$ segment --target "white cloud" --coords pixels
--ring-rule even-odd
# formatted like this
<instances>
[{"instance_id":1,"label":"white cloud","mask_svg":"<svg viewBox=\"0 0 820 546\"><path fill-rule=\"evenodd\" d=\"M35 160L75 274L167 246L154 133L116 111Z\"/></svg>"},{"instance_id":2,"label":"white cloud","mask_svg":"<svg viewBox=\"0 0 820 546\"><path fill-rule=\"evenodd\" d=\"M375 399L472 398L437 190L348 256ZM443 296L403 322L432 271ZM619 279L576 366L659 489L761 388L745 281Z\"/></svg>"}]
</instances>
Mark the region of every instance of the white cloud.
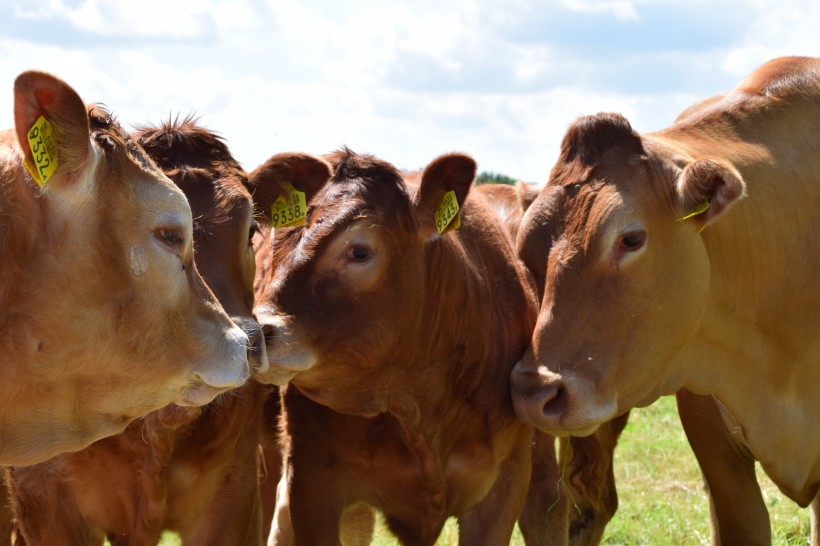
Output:
<instances>
[{"instance_id":1,"label":"white cloud","mask_svg":"<svg viewBox=\"0 0 820 546\"><path fill-rule=\"evenodd\" d=\"M639 21L640 19L638 12L635 5L637 2L630 0L558 0L559 4L566 9L573 11L590 14L609 13L613 14L617 19L627 21Z\"/></svg>"},{"instance_id":2,"label":"white cloud","mask_svg":"<svg viewBox=\"0 0 820 546\"><path fill-rule=\"evenodd\" d=\"M53 40L34 44L25 32L4 32L0 44L0 89L10 89L14 76L27 67L52 71L77 89L85 101L104 101L124 123L158 122L172 113L199 112L205 125L224 134L238 159L251 169L273 153L294 149L322 154L346 143L358 151L375 153L403 168L418 168L445 151L460 150L474 154L482 168L534 181L545 180L566 127L575 117L600 111L621 111L639 131L655 130L671 122L679 111L702 96L725 90L762 61L784 53L819 54L813 22L820 20L820 4L810 1L732 0L727 10L738 15L720 19L726 30L708 35L715 43L706 48L701 42L660 48L649 39L608 45L586 27L538 29L560 13L572 13L571 21L600 20L601 13L629 23L630 29L647 31L642 18L656 17L673 4L678 15L713 9L711 2L697 0L681 5L659 0L556 0L546 5L538 0L517 0L500 4L492 0L399 0L388 3L363 0L342 3L295 0L222 0L117 2L53 0L34 5L19 0L5 29L34 24ZM0 93L0 128L13 124L10 93ZM583 49L562 40L583 35ZM611 45L618 45L618 55L608 53Z\"/></svg>"}]
</instances>

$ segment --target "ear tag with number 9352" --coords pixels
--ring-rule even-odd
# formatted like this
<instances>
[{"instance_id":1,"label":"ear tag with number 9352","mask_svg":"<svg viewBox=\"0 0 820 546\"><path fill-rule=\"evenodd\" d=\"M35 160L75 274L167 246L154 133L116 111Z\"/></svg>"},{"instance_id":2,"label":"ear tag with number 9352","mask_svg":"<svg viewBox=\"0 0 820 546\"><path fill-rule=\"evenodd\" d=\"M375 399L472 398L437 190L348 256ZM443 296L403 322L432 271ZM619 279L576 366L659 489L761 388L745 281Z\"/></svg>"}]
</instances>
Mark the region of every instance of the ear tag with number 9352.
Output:
<instances>
[{"instance_id":1,"label":"ear tag with number 9352","mask_svg":"<svg viewBox=\"0 0 820 546\"><path fill-rule=\"evenodd\" d=\"M450 190L445 193L435 213L435 218L437 231L441 234L453 230L458 229L461 225L458 202L454 191Z\"/></svg>"},{"instance_id":2,"label":"ear tag with number 9352","mask_svg":"<svg viewBox=\"0 0 820 546\"><path fill-rule=\"evenodd\" d=\"M26 159L24 162L35 181L42 187L49 180L56 170L58 165L58 136L54 126L51 122L41 115L27 133L27 139L32 153L33 165Z\"/></svg>"},{"instance_id":3,"label":"ear tag with number 9352","mask_svg":"<svg viewBox=\"0 0 820 546\"><path fill-rule=\"evenodd\" d=\"M279 196L273 203L271 209L272 227L275 228L291 226L300 226L305 223L306 213L306 201L305 194L297 190L290 184L285 184L285 188L287 193L285 196Z\"/></svg>"}]
</instances>

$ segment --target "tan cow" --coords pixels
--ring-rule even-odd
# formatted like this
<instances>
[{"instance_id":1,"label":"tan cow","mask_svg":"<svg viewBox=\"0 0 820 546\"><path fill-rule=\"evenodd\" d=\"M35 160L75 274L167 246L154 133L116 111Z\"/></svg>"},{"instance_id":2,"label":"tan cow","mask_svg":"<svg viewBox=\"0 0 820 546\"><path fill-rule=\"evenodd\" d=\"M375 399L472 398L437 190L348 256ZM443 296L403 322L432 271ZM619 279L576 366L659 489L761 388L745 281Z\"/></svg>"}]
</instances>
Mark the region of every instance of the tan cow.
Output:
<instances>
[{"instance_id":1,"label":"tan cow","mask_svg":"<svg viewBox=\"0 0 820 546\"><path fill-rule=\"evenodd\" d=\"M0 464L21 465L36 463L61 452L77 450L102 437L121 432L133 419L173 402L186 405L203 405L225 390L241 385L248 376L247 336L231 322L193 266L191 210L183 194L154 165L102 107L86 107L73 89L51 75L28 71L17 78L14 89L15 129L0 133L0 341Z\"/></svg>"},{"instance_id":2,"label":"tan cow","mask_svg":"<svg viewBox=\"0 0 820 546\"><path fill-rule=\"evenodd\" d=\"M172 404L131 423L123 433L99 441L78 452L62 454L38 464L9 469L18 524L29 546L83 546L107 538L114 545L155 545L164 529L176 531L185 544L232 546L258 546L262 541L257 465L263 406L268 388L252 381L202 407L184 409ZM251 240L258 229L253 217L253 204L245 186L248 177L220 138L190 119L174 120L157 127L143 127L133 136L153 160L188 197L194 217L195 264L233 321L242 326L259 350L250 360L258 374L268 367L260 328L252 315L255 261Z\"/></svg>"},{"instance_id":3,"label":"tan cow","mask_svg":"<svg viewBox=\"0 0 820 546\"><path fill-rule=\"evenodd\" d=\"M820 254L812 251L820 234L820 159L817 130L820 119L820 59L782 58L763 65L729 93L661 131L639 136L622 116L606 113L579 119L568 130L550 180L526 214L517 242L519 254L545 287L539 317L530 350L512 372L513 398L520 418L555 434L589 434L609 419L684 388L697 395L712 395L732 440L753 456L783 492L802 506L812 503L813 541L818 542L817 519L820 478L820 396L816 396L820 378Z\"/></svg>"}]
</instances>

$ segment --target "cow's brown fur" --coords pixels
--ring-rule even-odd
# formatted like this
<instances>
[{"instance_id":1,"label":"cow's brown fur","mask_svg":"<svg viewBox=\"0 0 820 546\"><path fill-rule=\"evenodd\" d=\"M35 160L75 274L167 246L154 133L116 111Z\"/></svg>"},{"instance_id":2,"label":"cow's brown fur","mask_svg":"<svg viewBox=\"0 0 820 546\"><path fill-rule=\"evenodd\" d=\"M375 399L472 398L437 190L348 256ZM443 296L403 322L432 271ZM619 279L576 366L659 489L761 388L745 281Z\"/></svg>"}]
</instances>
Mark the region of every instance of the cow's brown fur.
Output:
<instances>
[{"instance_id":1,"label":"cow's brown fur","mask_svg":"<svg viewBox=\"0 0 820 546\"><path fill-rule=\"evenodd\" d=\"M517 241L520 255L545 282L539 319L529 352L513 372L513 397L521 419L554 433L587 434L612 417L684 388L712 405L689 409L719 416L723 424L705 432L718 442L703 452L692 442L699 456L719 456L718 469L740 460L741 474L748 474L750 452L784 493L802 505L813 504L813 542L820 542L816 518L820 503L820 436L815 425L820 406L814 387L820 379L818 324L820 258L808 251L820 236L820 168L816 130L820 114L820 59L782 58L763 65L732 91L684 114L672 127L639 136L620 115L604 114L583 118L569 128L550 180L525 217ZM720 536L725 542L752 539Z\"/></svg>"},{"instance_id":2,"label":"cow's brown fur","mask_svg":"<svg viewBox=\"0 0 820 546\"><path fill-rule=\"evenodd\" d=\"M122 434L98 441L81 452L61 455L40 464L11 470L18 523L29 546L77 546L99 542L106 536L113 545L154 545L166 528L178 532L185 544L250 546L262 543L257 468L258 446L263 404L267 389L253 381L201 408L181 408L173 404L134 422ZM134 136L158 165L186 193L194 214L195 260L206 282L235 321L246 329L251 339L259 338L259 327L252 315L254 260L251 238L256 231L251 198L245 186L247 176L221 139L189 118L140 129ZM259 368L268 365L262 351L252 362Z\"/></svg>"},{"instance_id":3,"label":"cow's brown fur","mask_svg":"<svg viewBox=\"0 0 820 546\"><path fill-rule=\"evenodd\" d=\"M249 373L246 356L247 337L232 324L202 280L192 262L190 207L181 192L167 179L103 107L85 107L77 94L63 82L44 73L26 72L15 80L15 129L0 133L0 296L0 464L32 464L61 452L80 449L102 437L120 432L134 419L170 403L205 404L222 391L241 385ZM25 135L40 114L56 125L59 165L51 179L40 189L23 164L33 160Z\"/></svg>"},{"instance_id":4,"label":"cow's brown fur","mask_svg":"<svg viewBox=\"0 0 820 546\"><path fill-rule=\"evenodd\" d=\"M399 172L383 161L344 150L327 157L334 169L333 181L307 190L310 203L306 227L276 230L273 248L258 255L257 314L271 328L269 348L272 369L278 365L292 378L283 398L287 501L296 544L333 544L339 542L339 519L344 507L362 500L384 511L390 528L407 544L433 544L448 516L458 516L462 543L507 544L530 478L530 430L514 420L505 389L511 364L525 345L534 311L534 297L499 220L480 196L467 196L476 166L467 156L444 156L430 164L423 175L420 189L406 187ZM462 207L462 228L436 237L433 211L447 188L454 190ZM349 254L346 237L355 245L364 240L375 253L375 275L360 275L338 261ZM308 350L316 355L316 365L297 374L288 369L292 351ZM251 185L273 184L251 175ZM279 329L281 319L287 320L287 330Z\"/></svg>"}]
</instances>

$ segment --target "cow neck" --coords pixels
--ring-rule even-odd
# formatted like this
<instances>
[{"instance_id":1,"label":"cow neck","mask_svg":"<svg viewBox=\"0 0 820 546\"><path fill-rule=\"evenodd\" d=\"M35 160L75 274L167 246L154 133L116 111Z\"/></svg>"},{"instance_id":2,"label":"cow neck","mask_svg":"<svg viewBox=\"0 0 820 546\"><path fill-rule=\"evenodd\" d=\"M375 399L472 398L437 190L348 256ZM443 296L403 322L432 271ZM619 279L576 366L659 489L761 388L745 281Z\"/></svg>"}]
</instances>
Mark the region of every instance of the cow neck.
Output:
<instances>
[{"instance_id":1,"label":"cow neck","mask_svg":"<svg viewBox=\"0 0 820 546\"><path fill-rule=\"evenodd\" d=\"M510 309L510 303L497 301L500 293L487 281L496 266L482 259L477 244L466 243L467 229L466 231L429 242L426 250L427 266L427 288L416 328L414 350L397 354L400 373L391 383L389 406L391 412L418 425L421 429L449 430L445 422L462 420L465 410L482 416L482 422L498 419L505 421L513 418L509 397L509 372L523 350L527 340L526 333L514 331L520 322L517 316L504 315L501 309Z\"/></svg>"}]
</instances>

